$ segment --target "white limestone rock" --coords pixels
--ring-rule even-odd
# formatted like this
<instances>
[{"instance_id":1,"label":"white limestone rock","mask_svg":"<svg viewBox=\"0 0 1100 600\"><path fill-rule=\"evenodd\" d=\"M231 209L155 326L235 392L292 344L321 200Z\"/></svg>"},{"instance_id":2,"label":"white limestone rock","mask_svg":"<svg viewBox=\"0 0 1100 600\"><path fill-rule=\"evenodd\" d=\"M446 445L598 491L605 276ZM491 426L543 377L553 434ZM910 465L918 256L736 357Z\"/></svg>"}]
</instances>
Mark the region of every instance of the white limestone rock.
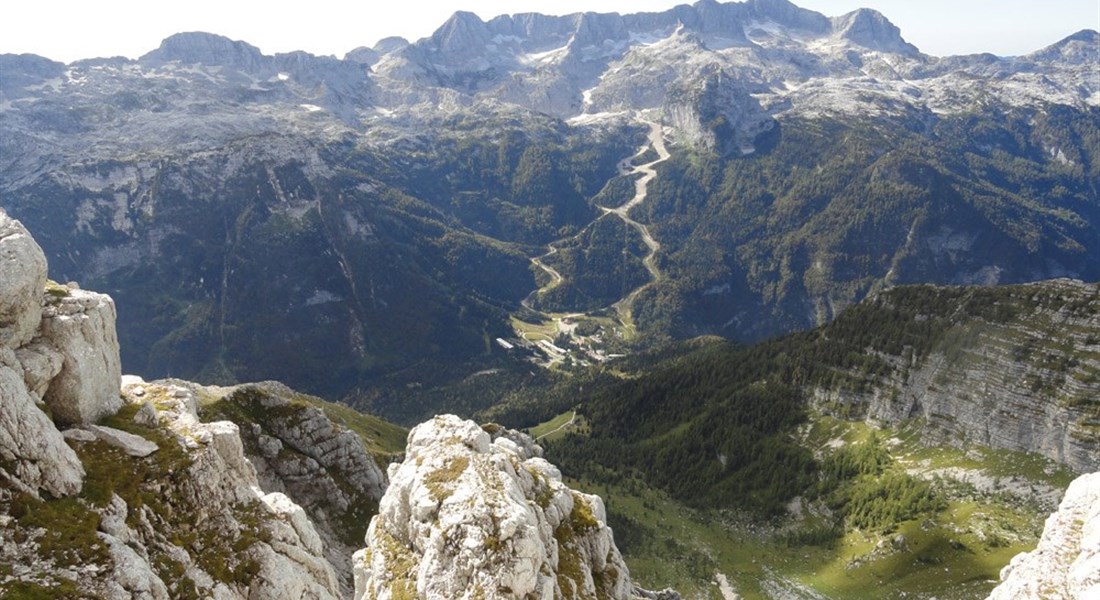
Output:
<instances>
[{"instance_id":1,"label":"white limestone rock","mask_svg":"<svg viewBox=\"0 0 1100 600\"><path fill-rule=\"evenodd\" d=\"M98 439L108 444L119 448L132 457L142 458L148 456L159 449L156 443L150 441L143 437L110 427L90 425L86 428Z\"/></svg>"},{"instance_id":2,"label":"white limestone rock","mask_svg":"<svg viewBox=\"0 0 1100 600\"><path fill-rule=\"evenodd\" d=\"M402 597L511 599L594 598L625 599L635 597L627 569L607 527L602 499L575 491L562 484L559 470L513 439L515 432L494 438L475 423L444 414L410 431L405 462L390 467L391 482L367 533L367 548L354 556L356 600L385 600Z\"/></svg>"},{"instance_id":3,"label":"white limestone rock","mask_svg":"<svg viewBox=\"0 0 1100 600\"><path fill-rule=\"evenodd\" d=\"M74 424L91 423L116 412L123 405L119 395L121 384L121 367L118 341L115 327L116 312L113 300L107 295L71 288L67 296L52 298L43 309L40 335L60 352L63 358L62 368L50 383L44 399L59 423Z\"/></svg>"},{"instance_id":4,"label":"white limestone rock","mask_svg":"<svg viewBox=\"0 0 1100 600\"><path fill-rule=\"evenodd\" d=\"M303 508L313 522L324 544L324 555L333 566L345 598L351 595L353 582L351 556L361 544L361 533L357 536L348 531L346 523L350 515L372 514L382 496L387 480L379 465L357 434L332 422L322 410L301 401L301 397L284 385L274 382L264 382L218 391L225 396L219 401L242 408L244 413L257 416L241 431L250 462L255 466L259 481L265 490L284 493ZM364 516L360 522L364 527L367 523Z\"/></svg>"},{"instance_id":5,"label":"white limestone rock","mask_svg":"<svg viewBox=\"0 0 1100 600\"><path fill-rule=\"evenodd\" d=\"M74 428L62 431L63 438L69 441L80 443L89 443L97 441L98 439L96 435L90 431L83 429L78 429Z\"/></svg>"},{"instance_id":6,"label":"white limestone rock","mask_svg":"<svg viewBox=\"0 0 1100 600\"><path fill-rule=\"evenodd\" d=\"M1080 476L1069 487L1057 511L1047 519L1038 547L1034 551L1018 554L1001 572L1001 582L992 592L987 600L1084 600L1100 598L1100 472Z\"/></svg>"},{"instance_id":7,"label":"white limestone rock","mask_svg":"<svg viewBox=\"0 0 1100 600\"><path fill-rule=\"evenodd\" d=\"M51 381L60 371L63 365L64 358L59 351L46 341L39 338L26 345L15 350L15 354L23 369L24 380L29 392L37 402L41 402Z\"/></svg>"},{"instance_id":8,"label":"white limestone rock","mask_svg":"<svg viewBox=\"0 0 1100 600\"><path fill-rule=\"evenodd\" d=\"M141 600L171 600L165 583L156 574L146 560L121 540L107 533L98 533L99 538L105 542L114 564L110 580L113 584L108 592L110 598Z\"/></svg>"},{"instance_id":9,"label":"white limestone rock","mask_svg":"<svg viewBox=\"0 0 1100 600\"><path fill-rule=\"evenodd\" d=\"M49 418L35 403L24 382L23 370L13 351L0 345L0 472L0 479L6 479L16 487L22 486L36 495L40 489L58 497L73 494L81 489L84 476L83 466L75 453Z\"/></svg>"},{"instance_id":10,"label":"white limestone rock","mask_svg":"<svg viewBox=\"0 0 1100 600\"><path fill-rule=\"evenodd\" d=\"M0 207L0 345L13 349L25 345L33 338L40 322L42 309L40 300L46 283L47 263L43 251L19 221L12 218Z\"/></svg>"},{"instance_id":11,"label":"white limestone rock","mask_svg":"<svg viewBox=\"0 0 1100 600\"><path fill-rule=\"evenodd\" d=\"M191 462L174 486L174 490L185 504L202 512L196 520L208 523L219 522L223 539L232 539L248 527L258 527L265 532L262 538L248 547L238 559L254 561L256 572L247 582L232 584L217 581L200 568L188 549L180 549L174 560L183 565L203 596L227 600L290 599L336 600L341 597L335 573L325 557L321 538L301 507L281 493L265 493L261 487L255 469L246 456L237 425L229 421L201 422L197 414L199 403L194 390L202 388L183 382L144 382L129 377L124 393L128 401L156 398L157 425L178 437ZM234 508L257 506L261 517L257 524L249 525L232 516ZM169 532L150 531L143 534L158 541L145 547L163 549L160 537ZM141 396L133 396L136 389L141 389ZM111 511L119 512L112 504Z\"/></svg>"},{"instance_id":12,"label":"white limestone rock","mask_svg":"<svg viewBox=\"0 0 1100 600\"><path fill-rule=\"evenodd\" d=\"M158 423L157 411L152 402L147 401L142 404L140 409L134 414L133 421L137 424L151 428L155 427Z\"/></svg>"}]
</instances>

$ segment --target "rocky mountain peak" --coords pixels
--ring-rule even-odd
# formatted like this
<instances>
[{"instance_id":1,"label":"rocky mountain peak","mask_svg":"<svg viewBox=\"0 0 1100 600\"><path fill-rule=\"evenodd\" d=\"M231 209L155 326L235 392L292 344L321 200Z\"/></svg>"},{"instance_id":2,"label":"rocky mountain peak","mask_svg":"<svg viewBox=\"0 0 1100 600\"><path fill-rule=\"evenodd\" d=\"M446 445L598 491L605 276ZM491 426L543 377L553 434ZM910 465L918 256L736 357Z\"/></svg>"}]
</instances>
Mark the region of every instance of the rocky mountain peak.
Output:
<instances>
[{"instance_id":1,"label":"rocky mountain peak","mask_svg":"<svg viewBox=\"0 0 1100 600\"><path fill-rule=\"evenodd\" d=\"M862 8L833 19L834 34L838 37L872 50L915 56L919 54L919 49L904 40L901 35L900 29L879 12L872 9Z\"/></svg>"},{"instance_id":2,"label":"rocky mountain peak","mask_svg":"<svg viewBox=\"0 0 1100 600\"><path fill-rule=\"evenodd\" d=\"M25 88L55 77L59 77L65 70L64 64L34 54L0 54L0 71L3 75L0 79L0 99L13 99L26 95Z\"/></svg>"},{"instance_id":3,"label":"rocky mountain peak","mask_svg":"<svg viewBox=\"0 0 1100 600\"><path fill-rule=\"evenodd\" d=\"M578 47L591 46L597 46L609 41L623 40L629 38L630 33L622 17L616 13L600 13L586 12L578 16L573 44Z\"/></svg>"},{"instance_id":4,"label":"rocky mountain peak","mask_svg":"<svg viewBox=\"0 0 1100 600\"><path fill-rule=\"evenodd\" d=\"M607 524L603 501L598 497L575 491L563 484L559 470L541 457L541 450L528 436L493 425L484 427L452 415L440 415L410 431L404 463L390 466L390 485L367 532L367 547L355 555L356 599L382 600L408 597L505 599L572 598L633 599L646 592L635 589Z\"/></svg>"},{"instance_id":5,"label":"rocky mountain peak","mask_svg":"<svg viewBox=\"0 0 1100 600\"><path fill-rule=\"evenodd\" d=\"M1058 62L1073 65L1091 65L1095 66L1100 59L1100 31L1085 29L1073 34L1047 47L1028 55L1027 58L1032 60Z\"/></svg>"},{"instance_id":6,"label":"rocky mountain peak","mask_svg":"<svg viewBox=\"0 0 1100 600\"><path fill-rule=\"evenodd\" d=\"M157 65L177 61L181 63L228 67L247 72L254 72L263 67L264 57L259 48L245 42L232 40L224 36L202 32L187 32L173 35L165 39L157 49L142 56L139 60L144 64Z\"/></svg>"},{"instance_id":7,"label":"rocky mountain peak","mask_svg":"<svg viewBox=\"0 0 1100 600\"><path fill-rule=\"evenodd\" d=\"M690 11L677 14L680 23L687 29L701 33L719 35L730 40L736 45L748 44L744 34L742 4L732 3L720 3L713 0L701 0L690 6Z\"/></svg>"},{"instance_id":8,"label":"rocky mountain peak","mask_svg":"<svg viewBox=\"0 0 1100 600\"><path fill-rule=\"evenodd\" d=\"M410 42L405 38L397 36L392 36L381 39L372 47L363 46L354 49L345 54L344 60L350 61L363 64L373 65L383 56L402 49L410 45Z\"/></svg>"},{"instance_id":9,"label":"rocky mountain peak","mask_svg":"<svg viewBox=\"0 0 1100 600\"><path fill-rule=\"evenodd\" d=\"M490 33L486 25L476 14L466 11L456 11L430 38L435 47L441 52L450 53L465 53L482 48L489 41Z\"/></svg>"}]
</instances>

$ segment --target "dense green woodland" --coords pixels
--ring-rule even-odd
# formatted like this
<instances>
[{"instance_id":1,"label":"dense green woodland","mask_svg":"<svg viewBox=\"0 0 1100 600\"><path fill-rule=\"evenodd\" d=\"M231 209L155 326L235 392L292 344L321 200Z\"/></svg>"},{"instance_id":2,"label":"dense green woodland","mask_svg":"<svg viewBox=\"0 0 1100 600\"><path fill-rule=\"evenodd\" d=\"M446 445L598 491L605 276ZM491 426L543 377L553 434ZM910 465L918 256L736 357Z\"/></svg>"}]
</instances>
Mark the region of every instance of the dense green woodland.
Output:
<instances>
[{"instance_id":1,"label":"dense green woodland","mask_svg":"<svg viewBox=\"0 0 1100 600\"><path fill-rule=\"evenodd\" d=\"M890 121L787 120L760 141L761 152L743 158L723 159L713 155L676 151L650 187L650 198L637 212L664 246L660 265L668 277L641 299L639 318L651 334L678 337L710 332L745 341L820 324L883 285L909 283L1009 283L1070 274L1086 280L1100 279L1100 190L1100 110L1079 111L1052 105L1046 112L987 107L973 114L939 117L924 113ZM726 286L723 293L705 292Z\"/></svg>"},{"instance_id":2,"label":"dense green woodland","mask_svg":"<svg viewBox=\"0 0 1100 600\"><path fill-rule=\"evenodd\" d=\"M935 509L939 505L928 487L910 479L861 478L881 473L881 453L842 455L820 462L792 434L808 417L809 402L805 394L808 389L868 391L890 376L905 379L908 367L900 365L919 365L933 349L958 347L957 333L976 323L1012 325L1031 319L1038 309L1047 314L1062 312L1091 319L1100 309L1098 293L1065 296L1060 290L1040 286L954 287L911 286L894 289L849 309L830 325L747 347L720 341L701 341L679 346L679 355L665 353L617 367L626 379L610 376L569 383L590 430L550 445L549 456L572 475L613 482L638 477L691 505L747 508L767 514L781 512L788 499L814 488L854 523L878 527L894 516ZM505 420L540 418L563 408L571 394L559 392L542 399L513 399L494 413ZM831 407L838 416L863 417L857 405ZM1044 361L1042 349L1021 350L1019 360ZM1100 420L1100 399L1088 401Z\"/></svg>"}]
</instances>

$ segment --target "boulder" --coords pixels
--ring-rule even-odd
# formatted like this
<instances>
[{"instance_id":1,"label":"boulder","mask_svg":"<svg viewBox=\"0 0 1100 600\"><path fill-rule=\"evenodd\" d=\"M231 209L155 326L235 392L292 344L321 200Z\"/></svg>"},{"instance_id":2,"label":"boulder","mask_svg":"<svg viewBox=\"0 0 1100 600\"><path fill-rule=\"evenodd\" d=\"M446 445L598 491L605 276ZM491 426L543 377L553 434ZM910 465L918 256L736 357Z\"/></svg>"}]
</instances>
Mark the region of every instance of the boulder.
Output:
<instances>
[{"instance_id":1,"label":"boulder","mask_svg":"<svg viewBox=\"0 0 1100 600\"><path fill-rule=\"evenodd\" d=\"M156 444L140 436L110 427L93 425L89 425L88 429L97 439L122 450L130 456L141 458L148 456L159 449Z\"/></svg>"},{"instance_id":2,"label":"boulder","mask_svg":"<svg viewBox=\"0 0 1100 600\"><path fill-rule=\"evenodd\" d=\"M123 405L120 397L121 379L121 365L118 340L115 327L116 313L114 302L109 296L79 289L70 289L65 296L52 296L43 309L41 325L41 337L60 353L62 360L61 370L50 383L43 397L57 422L63 424L80 424L93 423L104 417L115 413Z\"/></svg>"},{"instance_id":3,"label":"boulder","mask_svg":"<svg viewBox=\"0 0 1100 600\"><path fill-rule=\"evenodd\" d=\"M25 345L33 338L39 325L42 311L41 300L46 283L47 263L42 250L20 222L12 218L0 207L0 345L13 349Z\"/></svg>"},{"instance_id":4,"label":"boulder","mask_svg":"<svg viewBox=\"0 0 1100 600\"><path fill-rule=\"evenodd\" d=\"M41 490L58 497L76 493L81 489L85 471L78 457L49 418L36 404L25 384L23 370L12 350L0 345L0 479L5 479L14 487L19 487L36 495Z\"/></svg>"}]
</instances>

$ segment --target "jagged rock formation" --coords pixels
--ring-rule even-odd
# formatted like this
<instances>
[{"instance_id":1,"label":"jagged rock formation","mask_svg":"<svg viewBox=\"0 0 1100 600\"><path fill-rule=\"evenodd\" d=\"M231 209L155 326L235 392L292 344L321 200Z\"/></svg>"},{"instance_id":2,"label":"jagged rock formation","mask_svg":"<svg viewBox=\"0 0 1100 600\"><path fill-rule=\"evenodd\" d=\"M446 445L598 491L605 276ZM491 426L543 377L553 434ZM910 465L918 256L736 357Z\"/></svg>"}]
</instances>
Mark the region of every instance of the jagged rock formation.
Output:
<instances>
[{"instance_id":1,"label":"jagged rock formation","mask_svg":"<svg viewBox=\"0 0 1100 600\"><path fill-rule=\"evenodd\" d=\"M1069 486L1059 507L1047 520L1038 546L1035 550L1017 555L1001 573L1002 582L993 591L987 600L1088 600L1100 597L1100 473L1092 473L1078 478Z\"/></svg>"},{"instance_id":2,"label":"jagged rock formation","mask_svg":"<svg viewBox=\"0 0 1100 600\"><path fill-rule=\"evenodd\" d=\"M204 413L232 420L240 424L246 455L255 467L261 487L268 491L284 493L305 510L323 541L325 557L335 569L344 597L350 596L352 588L352 555L360 546L370 518L375 514L387 484L385 473L357 435L349 430L335 425L318 407L303 401L304 396L275 381L221 390L213 388L199 388L202 392L220 398L204 408Z\"/></svg>"},{"instance_id":3,"label":"jagged rock formation","mask_svg":"<svg viewBox=\"0 0 1100 600\"><path fill-rule=\"evenodd\" d=\"M337 599L346 596L325 553L325 543L304 510L281 491L264 491L234 422L204 422L198 417L204 394L217 402L216 389L128 379L122 391L112 300L106 296L46 282L46 260L23 226L0 211L0 413L0 594L22 593L24 597L63 594L121 599L215 598L221 600L253 598ZM316 458L299 475L342 474L343 492L358 500L357 493L376 501L386 480L356 435L335 427L318 411L304 410L305 418L280 430L282 437ZM335 497L330 518L367 518L352 511L347 497ZM281 456L267 462L288 480ZM317 479L321 492L334 492L322 478ZM288 402L277 398L270 408L276 412ZM304 484L299 480L285 489L300 491ZM58 426L75 425L62 434Z\"/></svg>"},{"instance_id":4,"label":"jagged rock formation","mask_svg":"<svg viewBox=\"0 0 1100 600\"><path fill-rule=\"evenodd\" d=\"M37 404L50 387L61 369L61 352L75 354L69 346L58 347L41 339L41 331L47 264L41 249L20 222L11 218L0 208L0 477L15 489L36 497L43 491L56 497L76 493L81 489L84 470L75 453L65 442L61 434ZM113 349L116 365L118 354L117 344ZM101 354L108 354L112 350L104 347ZM102 402L104 398L98 396L93 399Z\"/></svg>"},{"instance_id":5,"label":"jagged rock formation","mask_svg":"<svg viewBox=\"0 0 1100 600\"><path fill-rule=\"evenodd\" d=\"M934 444L977 443L996 448L1039 453L1083 473L1100 469L1100 336L1100 284L1064 279L985 291L978 287L968 294L953 293L955 298L944 302L955 314L917 315L934 328L945 327L925 354L903 346L899 354L882 356L890 365L890 373L858 391L842 386L812 389L815 405L830 413L893 425L909 419L920 419L923 439ZM888 307L902 297L887 293L868 301Z\"/></svg>"},{"instance_id":6,"label":"jagged rock formation","mask_svg":"<svg viewBox=\"0 0 1100 600\"><path fill-rule=\"evenodd\" d=\"M367 533L367 548L356 554L356 600L384 600L401 598L524 599L578 598L625 599L638 597L607 525L602 499L575 491L562 484L560 471L541 457L541 449L525 436L493 426L482 427L451 415L442 415L420 425L410 432L405 462L390 466L391 484Z\"/></svg>"}]
</instances>

